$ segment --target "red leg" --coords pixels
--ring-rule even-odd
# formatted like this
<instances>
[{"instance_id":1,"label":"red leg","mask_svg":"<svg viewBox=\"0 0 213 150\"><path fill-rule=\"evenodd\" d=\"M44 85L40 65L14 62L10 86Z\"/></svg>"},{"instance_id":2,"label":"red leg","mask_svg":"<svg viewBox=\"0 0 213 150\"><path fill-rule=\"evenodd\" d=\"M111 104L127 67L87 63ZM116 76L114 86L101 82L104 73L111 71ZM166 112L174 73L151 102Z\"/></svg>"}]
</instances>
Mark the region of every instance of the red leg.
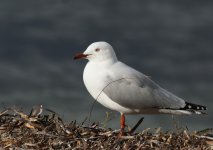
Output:
<instances>
[{"instance_id":1,"label":"red leg","mask_svg":"<svg viewBox=\"0 0 213 150\"><path fill-rule=\"evenodd\" d=\"M121 136L124 136L125 132L124 134L125 126L125 115L123 114L121 114L120 123L121 130L120 131Z\"/></svg>"}]
</instances>

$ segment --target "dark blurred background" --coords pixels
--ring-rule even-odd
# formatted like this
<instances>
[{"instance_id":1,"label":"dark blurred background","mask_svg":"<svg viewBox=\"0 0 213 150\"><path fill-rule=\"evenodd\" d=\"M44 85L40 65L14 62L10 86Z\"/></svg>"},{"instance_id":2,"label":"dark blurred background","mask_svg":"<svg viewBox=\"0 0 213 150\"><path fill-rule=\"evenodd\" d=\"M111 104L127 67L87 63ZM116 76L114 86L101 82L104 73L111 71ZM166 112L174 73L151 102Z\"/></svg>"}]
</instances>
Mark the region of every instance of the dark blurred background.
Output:
<instances>
[{"instance_id":1,"label":"dark blurred background","mask_svg":"<svg viewBox=\"0 0 213 150\"><path fill-rule=\"evenodd\" d=\"M90 43L97 41L107 41L113 46L120 60L137 69L149 76L163 87L183 98L191 102L208 106L207 116L175 117L176 122L181 126L187 126L190 130L207 128L212 127L213 100L213 44L212 40L213 34L213 1L208 0L204 1L194 0L183 1L175 0L166 0L162 1L156 0L151 1L147 0L143 1L139 0L132 1L122 0L104 0L98 1L92 0L88 1L84 0L19 0L15 1L1 0L0 3L0 97L1 111L5 107L15 106L21 108L26 111L30 111L33 105L43 104L44 107L56 111L61 117L67 121L77 120L80 124L89 113L93 100L84 86L82 79L83 69L87 61L73 61L73 54L84 51ZM169 115L163 116L158 115L154 116L146 115L142 128L152 127L153 128L161 126L165 129L173 129L175 120ZM105 123L106 112L112 112L99 104L95 104L91 120ZM114 111L111 115L112 120L106 126L119 129L119 114ZM128 125L133 126L142 115L130 116L127 119Z\"/></svg>"}]
</instances>

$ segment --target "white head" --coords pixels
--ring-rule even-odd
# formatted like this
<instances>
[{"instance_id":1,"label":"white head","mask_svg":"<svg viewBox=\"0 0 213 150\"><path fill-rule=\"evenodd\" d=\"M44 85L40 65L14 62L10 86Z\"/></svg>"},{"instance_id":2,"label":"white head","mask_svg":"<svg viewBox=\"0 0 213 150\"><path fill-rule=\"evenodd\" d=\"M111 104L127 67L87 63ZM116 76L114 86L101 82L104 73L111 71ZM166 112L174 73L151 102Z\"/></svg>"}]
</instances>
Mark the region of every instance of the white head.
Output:
<instances>
[{"instance_id":1,"label":"white head","mask_svg":"<svg viewBox=\"0 0 213 150\"><path fill-rule=\"evenodd\" d=\"M115 53L111 45L106 42L95 42L88 46L88 48L83 52L85 53L80 53L76 55L75 55L74 59L78 59L83 58L88 59L90 61L104 61L108 60L113 61L117 61L117 58Z\"/></svg>"}]
</instances>

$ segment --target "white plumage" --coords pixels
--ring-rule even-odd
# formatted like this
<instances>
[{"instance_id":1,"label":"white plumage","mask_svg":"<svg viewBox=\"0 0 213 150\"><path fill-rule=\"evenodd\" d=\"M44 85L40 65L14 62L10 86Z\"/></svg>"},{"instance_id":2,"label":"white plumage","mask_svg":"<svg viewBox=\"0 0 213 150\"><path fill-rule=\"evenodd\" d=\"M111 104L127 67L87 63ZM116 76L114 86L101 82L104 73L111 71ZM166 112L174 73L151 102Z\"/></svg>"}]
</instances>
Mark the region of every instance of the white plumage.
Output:
<instances>
[{"instance_id":1,"label":"white plumage","mask_svg":"<svg viewBox=\"0 0 213 150\"><path fill-rule=\"evenodd\" d=\"M85 52L83 53L89 61L85 67L83 77L85 85L89 92L97 101L103 105L108 108L125 114L138 113L144 113L148 114L157 113L187 114L198 113L199 109L202 110L203 106L201 106L197 109L193 110L192 106L186 109L186 103L183 99L178 97L162 88L148 77L140 72L134 69L119 61L118 60L114 51L112 47L108 43L104 42L95 42L89 46Z\"/></svg>"},{"instance_id":2,"label":"white plumage","mask_svg":"<svg viewBox=\"0 0 213 150\"><path fill-rule=\"evenodd\" d=\"M146 114L159 114L157 113L175 114L179 115L184 114L190 115L191 114L202 114L201 110L206 110L206 107L186 102L182 99L162 88L148 77L142 73L119 61L118 60L114 51L111 45L105 42L95 42L88 47L84 53L77 54L74 59L85 58L89 60L84 70L83 79L86 87L89 92L97 101L103 105L108 108L119 112L122 114L133 114L137 113Z\"/></svg>"}]
</instances>

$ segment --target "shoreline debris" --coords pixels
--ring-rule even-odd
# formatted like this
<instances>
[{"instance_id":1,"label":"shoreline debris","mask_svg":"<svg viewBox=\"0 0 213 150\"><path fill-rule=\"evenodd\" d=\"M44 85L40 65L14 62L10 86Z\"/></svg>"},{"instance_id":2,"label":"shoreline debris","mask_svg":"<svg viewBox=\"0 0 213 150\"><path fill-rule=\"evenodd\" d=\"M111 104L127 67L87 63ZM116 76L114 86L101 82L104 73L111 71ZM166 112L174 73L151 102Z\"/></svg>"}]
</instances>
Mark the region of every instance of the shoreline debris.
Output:
<instances>
[{"instance_id":1,"label":"shoreline debris","mask_svg":"<svg viewBox=\"0 0 213 150\"><path fill-rule=\"evenodd\" d=\"M175 149L173 148L182 149L209 149L213 148L213 142L212 129L205 130L191 133L184 129L180 132L165 132L161 131L161 128L158 128L155 133L151 133L148 128L139 133L134 133L130 136L119 137L119 130L114 130L100 127L95 123L90 126L86 126L83 124L77 124L75 120L69 123L65 123L57 114L49 110L47 114L42 114L42 112L38 111L37 115L28 115L23 112L17 110L13 108L10 108L0 112L0 149L2 148L7 149L11 148L15 149L19 148L24 149L96 149L145 149L149 148L158 149Z\"/></svg>"}]
</instances>

